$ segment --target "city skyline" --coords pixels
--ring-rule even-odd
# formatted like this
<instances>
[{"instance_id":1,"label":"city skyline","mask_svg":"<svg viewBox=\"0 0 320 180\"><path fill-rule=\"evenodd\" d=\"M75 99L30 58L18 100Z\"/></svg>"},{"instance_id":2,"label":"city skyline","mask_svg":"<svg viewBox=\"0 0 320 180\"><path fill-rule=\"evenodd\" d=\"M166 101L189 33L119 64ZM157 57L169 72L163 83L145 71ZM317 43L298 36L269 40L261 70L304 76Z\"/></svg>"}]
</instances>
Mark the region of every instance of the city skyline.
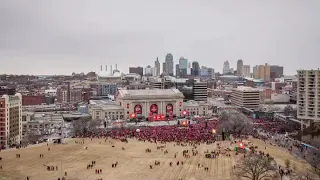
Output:
<instances>
[{"instance_id":1,"label":"city skyline","mask_svg":"<svg viewBox=\"0 0 320 180\"><path fill-rule=\"evenodd\" d=\"M0 4L3 8L0 14L0 64L0 74L28 74L41 75L70 74L74 72L86 72L93 71L98 72L101 64L118 64L120 72L127 72L130 66L143 66L152 65L158 56L161 67L167 53L172 53L175 65L181 56L186 57L189 62L197 61L201 65L213 68L221 73L224 61L228 60L232 68L236 69L237 60L242 59L244 64L253 66L267 63L271 65L277 65L284 66L284 74L291 75L296 74L296 69L317 69L320 65L319 59L320 55L320 35L316 32L320 32L320 1L312 0L307 2L298 0L268 1L226 1L220 2L202 1L174 1L164 0L160 2L151 2L146 0L126 1L126 5L118 1L102 1L88 2L79 0L61 1L15 1L3 0ZM176 10L183 7L185 13L181 14Z\"/></svg>"}]
</instances>

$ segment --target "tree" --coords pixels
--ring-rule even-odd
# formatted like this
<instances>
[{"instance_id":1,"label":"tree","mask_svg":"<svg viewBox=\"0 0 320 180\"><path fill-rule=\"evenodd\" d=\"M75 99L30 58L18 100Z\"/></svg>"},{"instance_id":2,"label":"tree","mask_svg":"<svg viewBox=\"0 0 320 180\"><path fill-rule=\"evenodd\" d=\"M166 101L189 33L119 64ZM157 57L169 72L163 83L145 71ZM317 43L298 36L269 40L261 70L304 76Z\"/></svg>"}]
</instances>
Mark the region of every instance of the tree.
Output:
<instances>
[{"instance_id":1,"label":"tree","mask_svg":"<svg viewBox=\"0 0 320 180\"><path fill-rule=\"evenodd\" d=\"M310 163L312 166L314 170L315 174L317 174L319 177L320 179L320 162L319 164L320 160L320 154L319 150L315 151L317 150L313 150L313 155L312 159Z\"/></svg>"},{"instance_id":2,"label":"tree","mask_svg":"<svg viewBox=\"0 0 320 180\"><path fill-rule=\"evenodd\" d=\"M98 119L92 119L94 120L90 120L88 123L88 129L92 131L96 130L96 129L102 125L102 120Z\"/></svg>"},{"instance_id":3,"label":"tree","mask_svg":"<svg viewBox=\"0 0 320 180\"><path fill-rule=\"evenodd\" d=\"M272 157L265 155L261 153L251 152L245 155L247 156L242 157L236 166L235 171L235 175L248 179L255 180L262 180L266 178L270 178L274 179L278 176L277 169L277 165L275 161Z\"/></svg>"},{"instance_id":4,"label":"tree","mask_svg":"<svg viewBox=\"0 0 320 180\"><path fill-rule=\"evenodd\" d=\"M220 134L223 130L225 133L232 134L237 134L242 135L240 134L251 132L252 130L252 124L248 118L243 114L239 112L235 111L224 111L220 114L219 121L217 128L217 129Z\"/></svg>"},{"instance_id":5,"label":"tree","mask_svg":"<svg viewBox=\"0 0 320 180\"><path fill-rule=\"evenodd\" d=\"M85 133L87 131L88 125L88 121L90 120L86 119L81 119L79 120L75 120L72 122L74 134L76 135Z\"/></svg>"},{"instance_id":6,"label":"tree","mask_svg":"<svg viewBox=\"0 0 320 180\"><path fill-rule=\"evenodd\" d=\"M287 105L284 109L283 111L285 116L290 116L294 115L294 111L296 110L292 107L293 106Z\"/></svg>"}]
</instances>

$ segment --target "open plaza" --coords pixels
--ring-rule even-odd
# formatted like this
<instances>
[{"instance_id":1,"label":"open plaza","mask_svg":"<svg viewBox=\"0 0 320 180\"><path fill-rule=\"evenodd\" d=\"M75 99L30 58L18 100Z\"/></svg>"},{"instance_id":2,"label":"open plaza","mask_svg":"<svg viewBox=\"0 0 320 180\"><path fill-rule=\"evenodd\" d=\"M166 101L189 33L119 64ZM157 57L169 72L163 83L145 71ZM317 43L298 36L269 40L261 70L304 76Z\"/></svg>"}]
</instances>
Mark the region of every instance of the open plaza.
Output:
<instances>
[{"instance_id":1,"label":"open plaza","mask_svg":"<svg viewBox=\"0 0 320 180\"><path fill-rule=\"evenodd\" d=\"M32 180L56 180L63 177L67 180L92 180L101 179L105 180L114 179L159 179L163 180L211 179L224 180L239 179L233 175L233 168L242 154L235 155L235 151L225 152L227 154L221 154L215 158L209 159L205 157L205 151L218 151L217 143L219 143L221 149L234 149L234 145L230 145L230 141L219 141L212 144L201 144L197 147L198 155L187 158L182 154L184 150L192 151L192 146L182 146L175 143L165 143L167 144L145 142L134 139L128 139L128 143L119 140L98 138L83 138L79 139L68 139L65 144L40 144L19 149L11 149L0 152L1 161L0 180ZM311 172L311 168L304 160L300 160L285 151L257 139L250 138L251 143L266 153L268 153L275 158L278 164L284 166L284 161L288 158L296 167L296 173L304 172ZM95 165L91 168L86 167L95 160ZM47 170L47 166L55 168L53 170ZM154 165L156 161L160 162L160 165ZM98 175L95 170L102 170ZM117 163L117 166L113 169L112 165ZM18 153L21 158L16 158ZM151 152L145 150L150 148ZM164 148L156 148L162 146ZM180 162L178 166L176 162Z\"/></svg>"}]
</instances>

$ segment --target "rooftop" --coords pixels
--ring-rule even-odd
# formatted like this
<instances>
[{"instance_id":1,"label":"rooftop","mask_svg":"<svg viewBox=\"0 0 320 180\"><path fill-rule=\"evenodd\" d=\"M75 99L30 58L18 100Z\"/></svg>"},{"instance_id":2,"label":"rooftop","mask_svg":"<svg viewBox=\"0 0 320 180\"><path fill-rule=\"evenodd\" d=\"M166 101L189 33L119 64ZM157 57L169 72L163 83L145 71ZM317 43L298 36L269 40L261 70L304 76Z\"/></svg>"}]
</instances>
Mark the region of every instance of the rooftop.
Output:
<instances>
[{"instance_id":1,"label":"rooftop","mask_svg":"<svg viewBox=\"0 0 320 180\"><path fill-rule=\"evenodd\" d=\"M145 89L141 90L119 90L119 96L123 98L124 99L132 99L141 98L147 99L166 98L184 98L184 95L177 89Z\"/></svg>"},{"instance_id":2,"label":"rooftop","mask_svg":"<svg viewBox=\"0 0 320 180\"><path fill-rule=\"evenodd\" d=\"M258 92L259 90L260 89L245 86L238 86L235 90L239 91L248 92Z\"/></svg>"},{"instance_id":3,"label":"rooftop","mask_svg":"<svg viewBox=\"0 0 320 180\"><path fill-rule=\"evenodd\" d=\"M91 100L88 102L92 105L115 105L115 102L107 99L102 99L100 100Z\"/></svg>"}]
</instances>

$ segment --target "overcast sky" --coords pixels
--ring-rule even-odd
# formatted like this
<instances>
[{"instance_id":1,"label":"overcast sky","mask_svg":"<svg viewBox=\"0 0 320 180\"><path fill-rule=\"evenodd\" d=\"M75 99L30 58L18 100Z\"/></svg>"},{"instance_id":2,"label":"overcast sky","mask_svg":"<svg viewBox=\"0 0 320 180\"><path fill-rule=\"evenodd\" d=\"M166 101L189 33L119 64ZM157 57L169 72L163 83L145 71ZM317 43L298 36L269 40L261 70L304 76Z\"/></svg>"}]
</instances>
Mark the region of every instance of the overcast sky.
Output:
<instances>
[{"instance_id":1,"label":"overcast sky","mask_svg":"<svg viewBox=\"0 0 320 180\"><path fill-rule=\"evenodd\" d=\"M100 65L118 64L119 71L128 72L128 66L154 66L157 55L162 64L167 53L173 53L175 64L182 55L190 61L198 61L202 65L212 67L221 73L224 60L229 60L231 67L236 67L236 61L240 59L252 66L265 63L282 65L286 74L294 74L297 69L314 69L320 67L320 0L85 0L0 0L0 74L6 73L15 74L69 74L76 72L100 71Z\"/></svg>"}]
</instances>

